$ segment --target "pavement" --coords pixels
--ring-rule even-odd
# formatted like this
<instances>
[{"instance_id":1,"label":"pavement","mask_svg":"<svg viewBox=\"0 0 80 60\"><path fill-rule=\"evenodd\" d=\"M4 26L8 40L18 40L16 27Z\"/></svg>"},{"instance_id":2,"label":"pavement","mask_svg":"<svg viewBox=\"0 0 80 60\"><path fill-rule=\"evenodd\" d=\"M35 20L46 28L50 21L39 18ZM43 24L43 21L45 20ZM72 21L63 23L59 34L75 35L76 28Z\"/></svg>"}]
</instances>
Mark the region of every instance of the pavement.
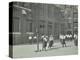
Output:
<instances>
[{"instance_id":1,"label":"pavement","mask_svg":"<svg viewBox=\"0 0 80 60\"><path fill-rule=\"evenodd\" d=\"M52 56L57 56L70 55L77 55L78 53L78 47L74 46L74 42L72 41L68 41L70 42L66 42L67 47L62 47L61 43L59 42L54 43L53 47L51 48L47 48L47 51L42 51L36 52L37 48L37 44L27 45L17 45L13 46L13 58L24 58L35 57L39 57ZM40 42L39 46L39 50L43 49L42 48L42 44Z\"/></svg>"}]
</instances>

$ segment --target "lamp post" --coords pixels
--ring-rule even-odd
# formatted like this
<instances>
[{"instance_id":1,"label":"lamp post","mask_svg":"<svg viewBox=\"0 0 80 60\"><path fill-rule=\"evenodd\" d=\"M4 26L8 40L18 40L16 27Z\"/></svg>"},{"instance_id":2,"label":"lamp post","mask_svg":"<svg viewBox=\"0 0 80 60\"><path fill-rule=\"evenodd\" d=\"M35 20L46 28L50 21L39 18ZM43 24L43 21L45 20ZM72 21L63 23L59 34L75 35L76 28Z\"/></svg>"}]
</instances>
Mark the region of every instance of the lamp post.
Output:
<instances>
[{"instance_id":1,"label":"lamp post","mask_svg":"<svg viewBox=\"0 0 80 60\"><path fill-rule=\"evenodd\" d=\"M72 12L73 16L73 39L74 37L74 7L72 8L73 14Z\"/></svg>"},{"instance_id":2,"label":"lamp post","mask_svg":"<svg viewBox=\"0 0 80 60\"><path fill-rule=\"evenodd\" d=\"M37 48L36 52L39 52L39 38L38 29L36 29L37 37Z\"/></svg>"},{"instance_id":3,"label":"lamp post","mask_svg":"<svg viewBox=\"0 0 80 60\"><path fill-rule=\"evenodd\" d=\"M39 47L39 9L38 11L37 9L36 16L36 26L37 24L36 28L37 38L37 51L35 52L40 52ZM36 8L38 9L38 7Z\"/></svg>"}]
</instances>

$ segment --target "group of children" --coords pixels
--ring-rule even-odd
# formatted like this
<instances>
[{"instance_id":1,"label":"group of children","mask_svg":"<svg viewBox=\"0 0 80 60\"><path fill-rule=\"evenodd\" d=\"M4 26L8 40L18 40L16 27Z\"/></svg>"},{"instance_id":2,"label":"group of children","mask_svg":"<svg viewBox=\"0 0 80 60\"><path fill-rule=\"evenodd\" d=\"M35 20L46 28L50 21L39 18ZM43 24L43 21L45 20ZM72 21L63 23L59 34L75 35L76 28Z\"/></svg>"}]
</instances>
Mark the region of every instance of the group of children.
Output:
<instances>
[{"instance_id":1,"label":"group of children","mask_svg":"<svg viewBox=\"0 0 80 60\"><path fill-rule=\"evenodd\" d=\"M66 47L66 41L70 41L74 40L74 44L76 47L78 43L78 39L77 34L76 35L75 33L73 37L71 34L68 34L64 35L60 35L59 39L60 37L60 41L63 47Z\"/></svg>"},{"instance_id":2,"label":"group of children","mask_svg":"<svg viewBox=\"0 0 80 60\"><path fill-rule=\"evenodd\" d=\"M66 41L74 41L74 45L77 46L78 44L78 38L77 33L76 35L75 33L73 37L70 33L69 35L67 34L65 35L60 35L60 37L59 38L62 45L62 47L66 47ZM54 43L54 39L53 35L48 36L44 35L42 36L43 44L42 42L43 47L42 50L46 50L46 47L51 48L52 47ZM48 43L49 43L49 44L48 45Z\"/></svg>"},{"instance_id":3,"label":"group of children","mask_svg":"<svg viewBox=\"0 0 80 60\"><path fill-rule=\"evenodd\" d=\"M45 50L46 52L46 47L51 48L53 45L54 40L53 35L48 36L44 35L42 37L41 35L42 43L42 50ZM49 43L49 44L48 45L48 43Z\"/></svg>"},{"instance_id":4,"label":"group of children","mask_svg":"<svg viewBox=\"0 0 80 60\"><path fill-rule=\"evenodd\" d=\"M60 34L59 37L59 39L61 43L62 47L66 47L66 41L70 41L74 40L75 47L76 46L78 45L78 39L77 34L73 34L75 35L73 37L72 34L64 34L66 35ZM50 48L53 46L54 42L54 36L52 35L46 36L48 35L43 35L40 37L42 41L42 50L45 50L45 52L47 47ZM34 38L35 39L37 39L36 35ZM74 38L74 39L73 40L73 38Z\"/></svg>"}]
</instances>

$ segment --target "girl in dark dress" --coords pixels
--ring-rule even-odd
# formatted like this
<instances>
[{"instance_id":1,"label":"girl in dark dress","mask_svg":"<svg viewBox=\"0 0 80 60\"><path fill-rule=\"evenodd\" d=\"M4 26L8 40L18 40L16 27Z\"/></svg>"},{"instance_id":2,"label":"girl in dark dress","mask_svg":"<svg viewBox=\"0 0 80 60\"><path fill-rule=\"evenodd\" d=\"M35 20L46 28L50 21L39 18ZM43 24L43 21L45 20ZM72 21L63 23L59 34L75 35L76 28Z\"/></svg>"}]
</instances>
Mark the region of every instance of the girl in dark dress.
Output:
<instances>
[{"instance_id":1,"label":"girl in dark dress","mask_svg":"<svg viewBox=\"0 0 80 60\"><path fill-rule=\"evenodd\" d=\"M77 34L74 34L74 45L77 46L78 46L78 38Z\"/></svg>"},{"instance_id":2,"label":"girl in dark dress","mask_svg":"<svg viewBox=\"0 0 80 60\"><path fill-rule=\"evenodd\" d=\"M63 47L67 47L66 46L65 38L66 38L64 34L63 37L62 43Z\"/></svg>"},{"instance_id":3,"label":"girl in dark dress","mask_svg":"<svg viewBox=\"0 0 80 60\"><path fill-rule=\"evenodd\" d=\"M46 36L44 36L43 41L43 46L42 50L45 50L46 51L47 44L47 40Z\"/></svg>"},{"instance_id":4,"label":"girl in dark dress","mask_svg":"<svg viewBox=\"0 0 80 60\"><path fill-rule=\"evenodd\" d=\"M51 48L53 45L53 39L54 41L52 34L49 38L49 44L48 48Z\"/></svg>"}]
</instances>

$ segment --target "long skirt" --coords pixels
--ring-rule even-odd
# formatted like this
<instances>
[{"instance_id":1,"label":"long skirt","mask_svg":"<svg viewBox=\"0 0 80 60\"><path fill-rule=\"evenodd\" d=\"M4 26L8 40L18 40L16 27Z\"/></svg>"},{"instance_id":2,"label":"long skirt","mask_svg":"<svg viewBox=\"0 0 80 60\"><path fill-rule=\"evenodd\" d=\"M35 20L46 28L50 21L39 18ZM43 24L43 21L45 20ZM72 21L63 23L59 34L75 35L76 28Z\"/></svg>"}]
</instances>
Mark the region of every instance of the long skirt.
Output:
<instances>
[{"instance_id":1,"label":"long skirt","mask_svg":"<svg viewBox=\"0 0 80 60\"><path fill-rule=\"evenodd\" d=\"M62 44L66 44L64 39L63 38Z\"/></svg>"},{"instance_id":2,"label":"long skirt","mask_svg":"<svg viewBox=\"0 0 80 60\"><path fill-rule=\"evenodd\" d=\"M50 41L49 43L49 47L52 47L53 45L53 41Z\"/></svg>"},{"instance_id":3,"label":"long skirt","mask_svg":"<svg viewBox=\"0 0 80 60\"><path fill-rule=\"evenodd\" d=\"M78 46L78 40L76 38L74 41L75 46Z\"/></svg>"},{"instance_id":4,"label":"long skirt","mask_svg":"<svg viewBox=\"0 0 80 60\"><path fill-rule=\"evenodd\" d=\"M46 48L47 44L47 42L45 40L43 43L43 48Z\"/></svg>"}]
</instances>

